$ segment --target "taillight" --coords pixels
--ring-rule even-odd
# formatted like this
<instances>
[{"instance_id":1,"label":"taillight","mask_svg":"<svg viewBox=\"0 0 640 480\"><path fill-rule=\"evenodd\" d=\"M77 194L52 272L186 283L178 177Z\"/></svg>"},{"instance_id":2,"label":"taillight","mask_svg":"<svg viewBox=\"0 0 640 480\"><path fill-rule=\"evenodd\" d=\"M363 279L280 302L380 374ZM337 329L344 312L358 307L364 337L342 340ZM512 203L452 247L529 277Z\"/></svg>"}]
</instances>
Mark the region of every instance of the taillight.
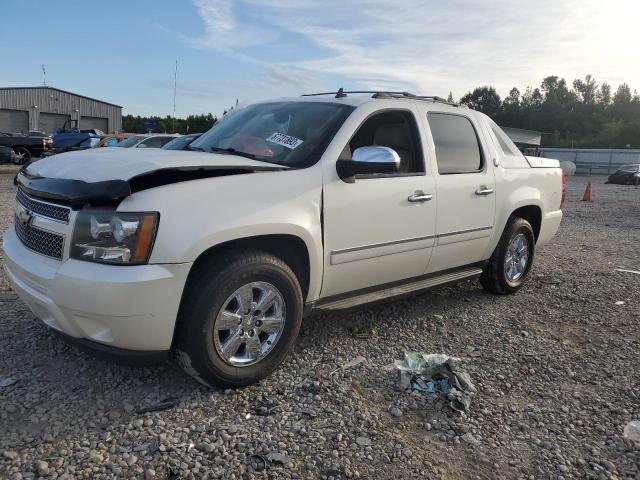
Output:
<instances>
[{"instance_id":1,"label":"taillight","mask_svg":"<svg viewBox=\"0 0 640 480\"><path fill-rule=\"evenodd\" d=\"M561 170L562 191L561 198L560 207L558 208L562 209L563 206L565 201L566 195L566 176L564 170Z\"/></svg>"}]
</instances>

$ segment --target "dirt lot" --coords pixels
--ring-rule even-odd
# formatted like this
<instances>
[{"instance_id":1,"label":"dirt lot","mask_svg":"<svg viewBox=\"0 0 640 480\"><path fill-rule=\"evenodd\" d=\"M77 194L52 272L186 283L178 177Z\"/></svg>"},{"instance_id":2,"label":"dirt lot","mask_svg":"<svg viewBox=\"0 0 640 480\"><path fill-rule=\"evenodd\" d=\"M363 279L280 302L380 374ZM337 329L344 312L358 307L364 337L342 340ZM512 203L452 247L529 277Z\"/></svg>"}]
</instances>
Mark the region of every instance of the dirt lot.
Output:
<instances>
[{"instance_id":1,"label":"dirt lot","mask_svg":"<svg viewBox=\"0 0 640 480\"><path fill-rule=\"evenodd\" d=\"M613 271L617 266L640 271L640 188L606 185L603 178L594 178L593 203L579 202L587 179L579 177L569 180L565 220L554 243L539 250L529 284L515 296L501 297L485 294L477 282L468 282L404 300L347 314L316 315L306 320L294 352L277 372L262 384L235 391L211 391L190 380L172 363L153 368L133 369L100 361L69 347L37 321L10 289L4 276L0 279L0 378L15 377L17 384L0 388L0 478L331 478L554 478L640 478L640 449L623 441L622 430L629 420L640 419L640 275ZM466 417L440 407L431 396L400 392L397 372L387 367L407 349L461 356L479 390ZM3 230L10 222L13 191L10 174L0 175L0 217ZM291 461L257 472L262 463L251 454L281 453ZM178 405L153 413L137 413L139 409L169 398ZM358 356L366 357L363 364L326 374Z\"/></svg>"}]
</instances>

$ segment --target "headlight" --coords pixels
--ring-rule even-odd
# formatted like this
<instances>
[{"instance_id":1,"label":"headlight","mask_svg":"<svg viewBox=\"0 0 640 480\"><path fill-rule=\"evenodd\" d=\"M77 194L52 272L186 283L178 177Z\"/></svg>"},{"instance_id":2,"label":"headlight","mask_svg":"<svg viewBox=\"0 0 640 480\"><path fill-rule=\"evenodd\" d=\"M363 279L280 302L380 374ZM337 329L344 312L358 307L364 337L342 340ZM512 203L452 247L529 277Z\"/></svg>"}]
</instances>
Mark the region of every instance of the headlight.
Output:
<instances>
[{"instance_id":1,"label":"headlight","mask_svg":"<svg viewBox=\"0 0 640 480\"><path fill-rule=\"evenodd\" d=\"M77 259L104 263L133 265L147 263L152 249L158 223L158 213L154 212L140 213L118 212L112 210L88 209L79 211L74 229L70 257Z\"/></svg>"}]
</instances>

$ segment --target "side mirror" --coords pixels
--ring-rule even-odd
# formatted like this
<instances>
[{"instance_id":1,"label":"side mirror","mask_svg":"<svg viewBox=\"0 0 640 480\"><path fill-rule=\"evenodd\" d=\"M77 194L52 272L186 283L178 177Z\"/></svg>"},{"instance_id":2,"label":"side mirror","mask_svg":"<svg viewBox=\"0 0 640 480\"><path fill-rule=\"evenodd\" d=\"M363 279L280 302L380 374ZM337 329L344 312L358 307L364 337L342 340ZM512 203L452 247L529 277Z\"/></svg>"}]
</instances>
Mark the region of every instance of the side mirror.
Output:
<instances>
[{"instance_id":1,"label":"side mirror","mask_svg":"<svg viewBox=\"0 0 640 480\"><path fill-rule=\"evenodd\" d=\"M398 171L400 164L400 158L397 152L389 147L379 146L358 147L353 153L352 160L338 160L336 164L336 169L339 177L347 183L354 183L357 175L377 174L394 173Z\"/></svg>"},{"instance_id":2,"label":"side mirror","mask_svg":"<svg viewBox=\"0 0 640 480\"><path fill-rule=\"evenodd\" d=\"M147 145L143 143L142 143L138 145L137 144L136 148L147 148Z\"/></svg>"}]
</instances>

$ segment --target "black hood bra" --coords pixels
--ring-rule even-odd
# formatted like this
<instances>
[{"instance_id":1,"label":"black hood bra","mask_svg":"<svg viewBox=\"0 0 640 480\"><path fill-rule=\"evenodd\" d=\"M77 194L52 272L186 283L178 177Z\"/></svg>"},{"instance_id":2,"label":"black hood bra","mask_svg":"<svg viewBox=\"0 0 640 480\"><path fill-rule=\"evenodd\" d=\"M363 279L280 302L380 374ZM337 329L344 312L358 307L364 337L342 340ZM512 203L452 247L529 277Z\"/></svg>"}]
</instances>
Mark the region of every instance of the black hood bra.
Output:
<instances>
[{"instance_id":1,"label":"black hood bra","mask_svg":"<svg viewBox=\"0 0 640 480\"><path fill-rule=\"evenodd\" d=\"M96 205L117 205L125 198L136 192L165 185L187 181L224 176L276 171L289 170L286 166L271 165L259 166L192 166L164 168L143 173L126 180L109 180L97 182L87 182L79 180L41 177L28 173L28 165L25 165L14 179L14 184L28 194L47 200L62 202L70 205L75 209L80 208L87 204Z\"/></svg>"}]
</instances>

